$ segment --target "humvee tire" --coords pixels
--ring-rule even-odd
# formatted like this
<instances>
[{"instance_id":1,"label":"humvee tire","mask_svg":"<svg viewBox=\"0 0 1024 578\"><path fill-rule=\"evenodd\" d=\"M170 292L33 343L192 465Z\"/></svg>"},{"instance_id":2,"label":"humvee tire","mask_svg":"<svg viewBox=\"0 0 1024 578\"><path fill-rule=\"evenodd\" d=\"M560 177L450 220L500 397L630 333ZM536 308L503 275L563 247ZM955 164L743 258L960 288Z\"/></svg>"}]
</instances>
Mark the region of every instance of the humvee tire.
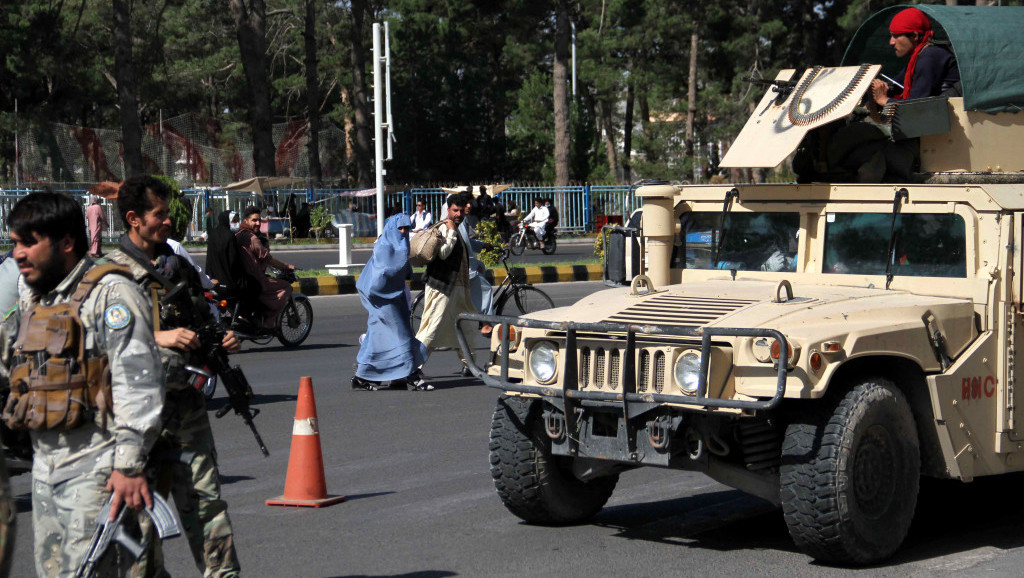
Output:
<instances>
[{"instance_id":1,"label":"humvee tire","mask_svg":"<svg viewBox=\"0 0 1024 578\"><path fill-rule=\"evenodd\" d=\"M899 547L906 535L916 507L920 473L920 454L915 421L904 395L888 380L868 377L855 385L834 408L829 407L810 420L796 420L788 426L783 444L780 495L785 520L792 538L800 549L819 561L848 564L867 564L887 558Z\"/></svg>"},{"instance_id":2,"label":"humvee tire","mask_svg":"<svg viewBox=\"0 0 1024 578\"><path fill-rule=\"evenodd\" d=\"M510 512L528 523L544 525L567 525L586 521L601 510L611 495L618 481L618 475L611 475L584 482L571 475L569 458L551 455L551 442L544 431L539 400L503 396L498 399L491 426L489 448L492 477L499 497Z\"/></svg>"}]
</instances>

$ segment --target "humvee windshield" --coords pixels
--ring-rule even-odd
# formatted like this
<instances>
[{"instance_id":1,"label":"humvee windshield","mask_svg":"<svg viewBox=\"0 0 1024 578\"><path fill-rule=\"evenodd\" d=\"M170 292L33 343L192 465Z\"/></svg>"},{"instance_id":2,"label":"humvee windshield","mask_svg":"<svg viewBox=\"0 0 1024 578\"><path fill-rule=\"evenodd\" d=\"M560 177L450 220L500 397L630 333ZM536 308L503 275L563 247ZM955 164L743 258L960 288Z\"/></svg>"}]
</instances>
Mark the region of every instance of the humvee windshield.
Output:
<instances>
[{"instance_id":1,"label":"humvee windshield","mask_svg":"<svg viewBox=\"0 0 1024 578\"><path fill-rule=\"evenodd\" d=\"M681 234L685 257L685 261L681 263L677 254L676 267L692 269L733 269L741 271L794 271L800 220L798 213L727 213L724 223L724 234L719 228L722 218L721 212L688 212L681 216ZM715 251L721 242L717 264L715 260Z\"/></svg>"},{"instance_id":2,"label":"humvee windshield","mask_svg":"<svg viewBox=\"0 0 1024 578\"><path fill-rule=\"evenodd\" d=\"M728 213L725 218L724 236L719 227L722 217L720 212L688 212L680 217L682 251L676 250L673 266L678 268L750 271L795 271L799 221L798 213ZM899 276L966 278L966 234L964 218L954 214L897 214L893 274ZM827 213L826 220L823 273L839 274L885 275L892 219L892 214ZM715 254L719 241L721 245L716 264Z\"/></svg>"},{"instance_id":3,"label":"humvee windshield","mask_svg":"<svg viewBox=\"0 0 1024 578\"><path fill-rule=\"evenodd\" d=\"M965 222L961 216L953 214L898 214L895 225L895 245L893 273L897 276L953 277L966 277L966 251ZM885 275L892 219L892 214L828 213L826 219L824 273Z\"/></svg>"}]
</instances>

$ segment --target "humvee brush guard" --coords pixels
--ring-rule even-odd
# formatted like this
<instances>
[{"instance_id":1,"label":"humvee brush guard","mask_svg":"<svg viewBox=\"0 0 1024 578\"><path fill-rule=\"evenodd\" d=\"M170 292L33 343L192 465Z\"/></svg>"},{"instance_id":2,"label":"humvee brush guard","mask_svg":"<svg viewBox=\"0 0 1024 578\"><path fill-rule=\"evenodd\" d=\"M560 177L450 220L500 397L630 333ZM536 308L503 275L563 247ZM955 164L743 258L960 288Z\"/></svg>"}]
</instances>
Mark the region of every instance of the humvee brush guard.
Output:
<instances>
[{"instance_id":1,"label":"humvee brush guard","mask_svg":"<svg viewBox=\"0 0 1024 578\"><path fill-rule=\"evenodd\" d=\"M1024 402L1017 403L1015 361L1024 344L1019 307L1024 281L1021 250L1024 233L1024 117L1014 111L1024 104L1024 64L1009 47L1024 24L1024 8L921 6L959 58L964 97L899 102L882 128L893 134L885 140L914 153L913 175L894 183L889 169L848 171L849 180L767 185L642 186L636 193L643 201L643 274L629 288L603 289L572 306L521 317L485 317L495 325L489 369L471 368L486 384L504 390L493 416L490 443L491 470L499 496L512 513L533 524L570 524L584 521L603 508L621 472L646 465L700 471L723 483L780 505L794 542L816 560L863 565L889 557L903 542L913 517L921 475L963 480L1024 469ZM897 72L883 59L861 58L886 47L887 25L897 7L873 15L855 36L843 67L781 72L778 78L797 83L769 88L722 164L737 167L772 167L782 162L817 130L851 123L873 77ZM473 326L485 316L465 314L459 323Z\"/></svg>"}]
</instances>

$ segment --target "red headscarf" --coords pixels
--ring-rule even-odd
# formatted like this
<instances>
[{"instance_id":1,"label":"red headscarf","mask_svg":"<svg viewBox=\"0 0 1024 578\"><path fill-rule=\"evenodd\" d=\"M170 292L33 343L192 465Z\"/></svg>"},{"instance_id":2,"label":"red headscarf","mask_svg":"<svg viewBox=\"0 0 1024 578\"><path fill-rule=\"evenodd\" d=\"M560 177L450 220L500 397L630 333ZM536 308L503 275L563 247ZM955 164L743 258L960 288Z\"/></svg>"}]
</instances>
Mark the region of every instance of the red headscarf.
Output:
<instances>
[{"instance_id":1,"label":"red headscarf","mask_svg":"<svg viewBox=\"0 0 1024 578\"><path fill-rule=\"evenodd\" d=\"M896 14L893 18L889 27L890 33L894 35L901 34L918 33L921 37L913 52L907 65L903 82L904 88L903 92L897 99L907 99L910 95L912 77L918 57L921 51L934 35L929 18L921 10L914 8L907 8Z\"/></svg>"}]
</instances>

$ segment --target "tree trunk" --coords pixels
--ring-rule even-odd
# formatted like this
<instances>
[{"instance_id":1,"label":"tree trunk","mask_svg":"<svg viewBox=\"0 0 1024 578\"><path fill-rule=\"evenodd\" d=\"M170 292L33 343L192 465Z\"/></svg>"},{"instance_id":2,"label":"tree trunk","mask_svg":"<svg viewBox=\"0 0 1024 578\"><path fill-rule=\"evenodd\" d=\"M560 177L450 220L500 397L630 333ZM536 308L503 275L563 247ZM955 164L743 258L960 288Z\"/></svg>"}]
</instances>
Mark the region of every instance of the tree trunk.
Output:
<instances>
[{"instance_id":1,"label":"tree trunk","mask_svg":"<svg viewBox=\"0 0 1024 578\"><path fill-rule=\"evenodd\" d=\"M604 135L604 142L606 149L607 161L613 178L616 182L620 181L619 177L620 173L618 163L618 158L612 116L612 105L602 100L598 100L598 106L602 128Z\"/></svg>"},{"instance_id":2,"label":"tree trunk","mask_svg":"<svg viewBox=\"0 0 1024 578\"><path fill-rule=\"evenodd\" d=\"M261 0L234 0L230 0L230 8L234 18L242 63L250 93L249 114L252 131L255 176L275 176L276 172L269 89L269 82L266 63L266 40L265 3Z\"/></svg>"},{"instance_id":3,"label":"tree trunk","mask_svg":"<svg viewBox=\"0 0 1024 578\"><path fill-rule=\"evenodd\" d=\"M568 92L567 88L568 76L569 47L571 34L570 25L570 12L568 0L558 0L556 5L555 24L555 48L553 73L554 122L555 126L554 145L555 177L555 187L568 187L569 180L570 136Z\"/></svg>"},{"instance_id":4,"label":"tree trunk","mask_svg":"<svg viewBox=\"0 0 1024 578\"><path fill-rule=\"evenodd\" d=\"M314 186L320 187L322 181L322 171L320 161L319 135L320 129L319 94L316 31L316 8L317 0L306 0L305 27L304 33L307 116L309 127L307 141L309 172Z\"/></svg>"},{"instance_id":5,"label":"tree trunk","mask_svg":"<svg viewBox=\"0 0 1024 578\"><path fill-rule=\"evenodd\" d=\"M695 136L695 120L697 109L697 58L699 39L697 28L697 22L692 22L693 30L691 34L689 66L688 88L687 97L688 101L686 121L686 133L684 137L687 157L693 159Z\"/></svg>"},{"instance_id":6,"label":"tree trunk","mask_svg":"<svg viewBox=\"0 0 1024 578\"><path fill-rule=\"evenodd\" d=\"M623 154L622 158L623 180L627 183L631 183L633 179L631 168L632 138L635 100L635 89L632 77L627 83L627 87L624 118L623 129Z\"/></svg>"},{"instance_id":7,"label":"tree trunk","mask_svg":"<svg viewBox=\"0 0 1024 578\"><path fill-rule=\"evenodd\" d=\"M365 188L372 187L374 180L371 160L373 155L371 137L372 133L366 79L366 49L363 43L363 20L367 6L366 0L351 0L352 31L351 46L351 56L353 83L352 89L355 131L354 150L357 185Z\"/></svg>"},{"instance_id":8,"label":"tree trunk","mask_svg":"<svg viewBox=\"0 0 1024 578\"><path fill-rule=\"evenodd\" d=\"M650 108L646 92L641 92L637 97L638 105L640 116L641 127L644 134L650 136Z\"/></svg>"},{"instance_id":9,"label":"tree trunk","mask_svg":"<svg viewBox=\"0 0 1024 578\"><path fill-rule=\"evenodd\" d=\"M127 0L113 0L112 4L115 23L114 34L115 75L117 83L118 100L122 135L124 174L124 179L143 174L144 170L141 148L141 125L139 117L132 57L132 38L130 20L130 11Z\"/></svg>"}]
</instances>

